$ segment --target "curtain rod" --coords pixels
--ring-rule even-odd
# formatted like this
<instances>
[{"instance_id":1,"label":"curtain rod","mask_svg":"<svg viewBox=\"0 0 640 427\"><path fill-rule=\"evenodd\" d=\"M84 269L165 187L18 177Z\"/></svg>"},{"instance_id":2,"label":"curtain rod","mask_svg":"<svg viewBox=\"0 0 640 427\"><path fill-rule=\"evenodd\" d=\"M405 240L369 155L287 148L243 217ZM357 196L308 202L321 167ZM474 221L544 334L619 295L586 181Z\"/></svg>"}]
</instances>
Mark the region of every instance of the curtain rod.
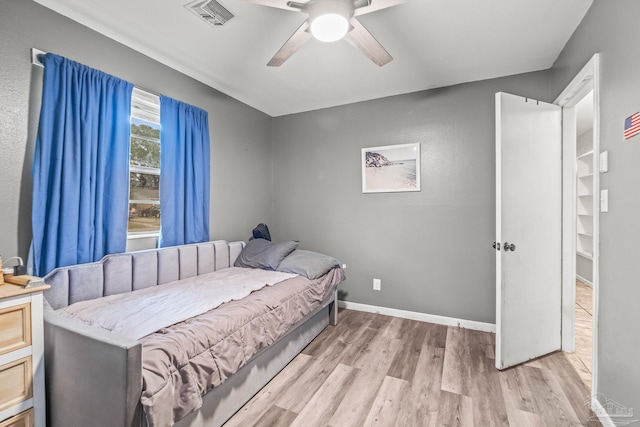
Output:
<instances>
[{"instance_id":1,"label":"curtain rod","mask_svg":"<svg viewBox=\"0 0 640 427\"><path fill-rule=\"evenodd\" d=\"M44 64L40 61L40 55L45 55L47 52L40 50L36 48L31 48L31 63L36 66L44 68ZM150 90L144 87L134 84L135 87L142 90L157 96L161 96L161 94L155 91Z\"/></svg>"},{"instance_id":2,"label":"curtain rod","mask_svg":"<svg viewBox=\"0 0 640 427\"><path fill-rule=\"evenodd\" d=\"M31 48L31 61L32 65L33 65L45 68L43 64L40 60L39 55L43 55L47 53L36 48Z\"/></svg>"}]
</instances>

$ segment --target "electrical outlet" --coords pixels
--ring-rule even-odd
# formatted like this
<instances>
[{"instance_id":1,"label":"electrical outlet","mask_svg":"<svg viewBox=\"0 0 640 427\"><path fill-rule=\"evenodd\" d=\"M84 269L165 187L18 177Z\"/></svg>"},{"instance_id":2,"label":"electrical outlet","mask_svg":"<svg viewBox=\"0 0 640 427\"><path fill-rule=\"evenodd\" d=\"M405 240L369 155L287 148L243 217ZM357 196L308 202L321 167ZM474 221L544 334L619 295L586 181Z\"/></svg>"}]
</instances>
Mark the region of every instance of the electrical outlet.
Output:
<instances>
[{"instance_id":1,"label":"electrical outlet","mask_svg":"<svg viewBox=\"0 0 640 427\"><path fill-rule=\"evenodd\" d=\"M376 290L381 290L381 280L379 279L375 279L374 277L373 282L373 289Z\"/></svg>"},{"instance_id":2,"label":"electrical outlet","mask_svg":"<svg viewBox=\"0 0 640 427\"><path fill-rule=\"evenodd\" d=\"M342 269L346 269L347 267L347 265L346 264L342 264Z\"/></svg>"}]
</instances>

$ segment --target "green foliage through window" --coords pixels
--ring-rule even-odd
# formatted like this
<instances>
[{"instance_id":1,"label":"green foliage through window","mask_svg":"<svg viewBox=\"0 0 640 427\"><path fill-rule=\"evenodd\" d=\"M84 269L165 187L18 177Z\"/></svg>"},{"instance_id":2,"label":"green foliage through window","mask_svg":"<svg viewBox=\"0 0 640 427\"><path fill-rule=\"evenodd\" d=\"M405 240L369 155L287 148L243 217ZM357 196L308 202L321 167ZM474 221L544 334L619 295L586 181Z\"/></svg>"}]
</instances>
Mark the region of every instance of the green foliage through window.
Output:
<instances>
[{"instance_id":1,"label":"green foliage through window","mask_svg":"<svg viewBox=\"0 0 640 427\"><path fill-rule=\"evenodd\" d=\"M130 165L132 166L136 166L152 168L160 168L160 146L159 141L154 141L135 137L132 132L131 142Z\"/></svg>"},{"instance_id":2,"label":"green foliage through window","mask_svg":"<svg viewBox=\"0 0 640 427\"><path fill-rule=\"evenodd\" d=\"M130 145L130 180L128 233L154 233L160 231L160 148L159 97L135 87L132 98L131 134Z\"/></svg>"},{"instance_id":3,"label":"green foliage through window","mask_svg":"<svg viewBox=\"0 0 640 427\"><path fill-rule=\"evenodd\" d=\"M137 125L132 123L131 128L131 134L155 139L159 141L160 137L160 131L159 127L155 128L151 126L144 124Z\"/></svg>"}]
</instances>

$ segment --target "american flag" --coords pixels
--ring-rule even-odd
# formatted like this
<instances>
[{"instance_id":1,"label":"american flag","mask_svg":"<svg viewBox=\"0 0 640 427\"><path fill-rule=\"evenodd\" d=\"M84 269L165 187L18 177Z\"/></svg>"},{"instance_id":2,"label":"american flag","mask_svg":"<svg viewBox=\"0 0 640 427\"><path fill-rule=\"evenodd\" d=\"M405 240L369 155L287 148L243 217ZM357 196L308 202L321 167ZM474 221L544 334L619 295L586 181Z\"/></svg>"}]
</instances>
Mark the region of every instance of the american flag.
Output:
<instances>
[{"instance_id":1,"label":"american flag","mask_svg":"<svg viewBox=\"0 0 640 427\"><path fill-rule=\"evenodd\" d=\"M634 136L640 133L640 113L636 113L629 117L625 120L624 131L624 138L629 139Z\"/></svg>"}]
</instances>

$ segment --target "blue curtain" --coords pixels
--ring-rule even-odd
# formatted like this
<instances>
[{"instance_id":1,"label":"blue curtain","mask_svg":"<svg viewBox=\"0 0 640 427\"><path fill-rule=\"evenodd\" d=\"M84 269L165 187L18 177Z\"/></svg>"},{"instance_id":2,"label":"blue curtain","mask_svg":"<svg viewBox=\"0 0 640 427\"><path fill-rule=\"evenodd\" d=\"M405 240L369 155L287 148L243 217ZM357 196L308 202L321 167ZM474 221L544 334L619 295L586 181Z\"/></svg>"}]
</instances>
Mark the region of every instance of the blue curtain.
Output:
<instances>
[{"instance_id":1,"label":"blue curtain","mask_svg":"<svg viewBox=\"0 0 640 427\"><path fill-rule=\"evenodd\" d=\"M124 252L126 245L128 210L130 117L132 84L48 52L41 60L44 65L43 92L39 126L35 147L33 171L33 207L32 216L33 238L31 253L34 274L42 277L56 267L95 261L110 253Z\"/></svg>"},{"instance_id":2,"label":"blue curtain","mask_svg":"<svg viewBox=\"0 0 640 427\"><path fill-rule=\"evenodd\" d=\"M201 109L165 96L161 96L160 116L161 120L161 172L160 179L161 225L159 244L162 247L209 241L210 145L209 136L208 113Z\"/></svg>"}]
</instances>

